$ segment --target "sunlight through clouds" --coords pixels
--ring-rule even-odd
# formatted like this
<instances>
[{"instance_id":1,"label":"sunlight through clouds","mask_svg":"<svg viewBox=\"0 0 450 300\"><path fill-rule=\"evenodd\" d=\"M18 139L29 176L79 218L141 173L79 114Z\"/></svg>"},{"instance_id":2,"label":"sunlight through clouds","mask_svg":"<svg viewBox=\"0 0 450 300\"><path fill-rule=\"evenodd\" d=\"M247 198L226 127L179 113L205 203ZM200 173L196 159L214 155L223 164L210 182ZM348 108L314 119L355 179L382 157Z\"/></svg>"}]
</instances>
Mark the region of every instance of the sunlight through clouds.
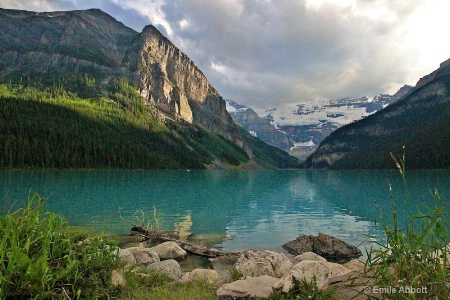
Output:
<instances>
[{"instance_id":1,"label":"sunlight through clouds","mask_svg":"<svg viewBox=\"0 0 450 300\"><path fill-rule=\"evenodd\" d=\"M139 14L148 18L150 24L154 26L161 25L169 36L172 36L174 32L170 23L166 19L166 17L161 7L164 3L163 1L145 0L111 0L114 2L122 6L123 8L135 10Z\"/></svg>"},{"instance_id":2,"label":"sunlight through clouds","mask_svg":"<svg viewBox=\"0 0 450 300\"><path fill-rule=\"evenodd\" d=\"M450 57L450 41L444 31L450 27L450 18L447 16L450 11L450 1L430 0L425 3L411 15L402 29L405 39L404 47L405 51L415 51L418 55L418 59L412 67L417 73L425 75L428 70L430 65L436 65L446 60Z\"/></svg>"}]
</instances>

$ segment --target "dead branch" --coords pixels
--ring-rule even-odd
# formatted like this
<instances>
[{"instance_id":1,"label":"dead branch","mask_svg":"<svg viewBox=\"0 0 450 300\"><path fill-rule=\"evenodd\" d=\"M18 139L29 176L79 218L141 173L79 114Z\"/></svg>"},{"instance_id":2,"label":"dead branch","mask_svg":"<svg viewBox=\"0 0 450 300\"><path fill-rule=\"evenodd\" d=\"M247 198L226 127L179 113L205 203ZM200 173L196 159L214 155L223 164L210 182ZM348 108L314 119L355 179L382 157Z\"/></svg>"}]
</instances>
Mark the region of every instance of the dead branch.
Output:
<instances>
[{"instance_id":1,"label":"dead branch","mask_svg":"<svg viewBox=\"0 0 450 300\"><path fill-rule=\"evenodd\" d=\"M156 217L156 208L155 206L153 207L154 211L154 215L155 225L157 233L159 233L159 229L160 230L158 221Z\"/></svg>"},{"instance_id":2,"label":"dead branch","mask_svg":"<svg viewBox=\"0 0 450 300\"><path fill-rule=\"evenodd\" d=\"M121 209L119 209L119 218L123 221L127 223L132 225L131 231L135 231L141 233L140 236L145 237L143 238L149 239L148 236L150 235L150 231L147 227L140 225L138 225L122 217L121 213Z\"/></svg>"},{"instance_id":3,"label":"dead branch","mask_svg":"<svg viewBox=\"0 0 450 300\"><path fill-rule=\"evenodd\" d=\"M224 256L228 257L235 256L239 256L241 253L241 251L227 251L201 246L191 243L168 237L161 234L151 234L145 233L146 228L140 228L143 226L135 227L131 230L140 232L149 239L160 242L174 242L178 244L181 248L190 253L196 255L208 258L214 258Z\"/></svg>"},{"instance_id":4,"label":"dead branch","mask_svg":"<svg viewBox=\"0 0 450 300\"><path fill-rule=\"evenodd\" d=\"M159 231L159 226L158 222L156 218L156 209L154 206L154 215L156 231L157 232L153 231L147 227L140 225L138 225L130 221L123 218L119 209L119 218L123 221L132 225L131 231L135 232L139 232L139 235L147 240L151 240L161 242L168 242L168 241L177 243L181 248L190 253L196 255L208 258L214 258L224 256L228 257L235 256L239 256L241 253L241 251L226 251L213 248L210 248L183 241L165 236Z\"/></svg>"},{"instance_id":5,"label":"dead branch","mask_svg":"<svg viewBox=\"0 0 450 300\"><path fill-rule=\"evenodd\" d=\"M235 256L239 256L241 253L241 251L228 251L211 248L206 247L183 241L162 236L156 236L156 240L165 242L169 241L177 243L180 247L189 253L208 258L213 258L225 256L228 257Z\"/></svg>"}]
</instances>

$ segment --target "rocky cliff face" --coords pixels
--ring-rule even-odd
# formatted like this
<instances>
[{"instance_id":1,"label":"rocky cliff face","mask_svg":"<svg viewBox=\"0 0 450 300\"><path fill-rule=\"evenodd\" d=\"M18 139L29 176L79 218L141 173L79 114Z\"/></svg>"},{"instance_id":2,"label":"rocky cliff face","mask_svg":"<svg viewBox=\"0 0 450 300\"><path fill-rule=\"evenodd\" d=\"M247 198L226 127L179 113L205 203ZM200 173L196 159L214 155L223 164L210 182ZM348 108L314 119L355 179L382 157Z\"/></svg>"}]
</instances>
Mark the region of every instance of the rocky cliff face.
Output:
<instances>
[{"instance_id":1,"label":"rocky cliff face","mask_svg":"<svg viewBox=\"0 0 450 300\"><path fill-rule=\"evenodd\" d=\"M384 109L362 120L340 128L323 141L313 155L308 158L306 162L307 167L348 168L390 168L395 167L389 153L399 154L405 145L407 159L406 164L408 168L450 168L450 145L449 141L450 131L450 64L443 63L439 69L421 79L414 88Z\"/></svg>"},{"instance_id":2,"label":"rocky cliff face","mask_svg":"<svg viewBox=\"0 0 450 300\"><path fill-rule=\"evenodd\" d=\"M100 10L94 9L84 11L54 12L39 13L23 11L0 9L0 73L0 81L16 80L31 77L37 74L42 78L44 74L53 76L88 73L100 82L107 82L114 77L124 77L134 82L140 94L150 103L155 105L166 118L201 125L244 148L244 142L226 109L226 103L219 94L209 83L204 75L187 56L176 47L153 26L148 26L139 34Z\"/></svg>"},{"instance_id":3,"label":"rocky cliff face","mask_svg":"<svg viewBox=\"0 0 450 300\"><path fill-rule=\"evenodd\" d=\"M139 53L131 53L138 57L135 67L139 85L139 92L143 97L169 115L190 123L198 123L219 134L242 145L242 141L237 136L237 131L232 119L227 112L225 102L219 94L209 83L206 77L197 67L192 60L178 49L153 26L146 26L134 44Z\"/></svg>"}]
</instances>

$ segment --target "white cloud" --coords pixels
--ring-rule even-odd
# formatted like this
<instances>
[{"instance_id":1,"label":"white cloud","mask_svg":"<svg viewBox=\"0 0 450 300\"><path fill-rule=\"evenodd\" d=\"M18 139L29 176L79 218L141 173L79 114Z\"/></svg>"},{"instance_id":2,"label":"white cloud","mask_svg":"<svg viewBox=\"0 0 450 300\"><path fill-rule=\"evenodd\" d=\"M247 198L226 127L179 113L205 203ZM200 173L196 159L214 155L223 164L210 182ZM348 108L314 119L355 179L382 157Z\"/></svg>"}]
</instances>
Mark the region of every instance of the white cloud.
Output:
<instances>
[{"instance_id":1,"label":"white cloud","mask_svg":"<svg viewBox=\"0 0 450 300\"><path fill-rule=\"evenodd\" d=\"M0 4L2 8L17 9L33 11L46 11L63 10L64 7L67 7L69 9L75 9L76 5L71 1L64 0L60 1L54 0L31 0L27 1L19 0L5 0Z\"/></svg>"},{"instance_id":2,"label":"white cloud","mask_svg":"<svg viewBox=\"0 0 450 300\"><path fill-rule=\"evenodd\" d=\"M411 81L425 75L434 69L442 62L446 60L450 57L450 41L447 37L447 29L450 28L450 18L447 17L450 10L450 2L446 0L430 0L424 2L405 22L401 29L402 39L402 50L405 54L413 52L418 58L410 64L411 69L409 75Z\"/></svg>"},{"instance_id":3,"label":"white cloud","mask_svg":"<svg viewBox=\"0 0 450 300\"><path fill-rule=\"evenodd\" d=\"M187 30L185 29L189 26L189 22L185 19L181 20L179 23L179 27L183 30Z\"/></svg>"},{"instance_id":4,"label":"white cloud","mask_svg":"<svg viewBox=\"0 0 450 300\"><path fill-rule=\"evenodd\" d=\"M166 19L166 17L162 9L163 1L141 0L111 0L125 9L131 9L140 15L148 18L149 24L156 26L160 26L164 28L165 32L169 37L173 35L173 31L172 26Z\"/></svg>"}]
</instances>

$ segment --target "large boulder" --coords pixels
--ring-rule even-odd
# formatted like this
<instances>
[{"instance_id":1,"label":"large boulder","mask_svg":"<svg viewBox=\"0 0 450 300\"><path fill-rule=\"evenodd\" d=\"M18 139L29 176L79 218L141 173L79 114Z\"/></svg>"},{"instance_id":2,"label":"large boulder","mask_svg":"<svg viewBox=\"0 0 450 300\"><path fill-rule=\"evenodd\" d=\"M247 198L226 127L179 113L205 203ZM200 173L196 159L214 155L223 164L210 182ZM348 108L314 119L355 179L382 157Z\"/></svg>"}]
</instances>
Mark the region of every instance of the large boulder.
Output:
<instances>
[{"instance_id":1,"label":"large boulder","mask_svg":"<svg viewBox=\"0 0 450 300\"><path fill-rule=\"evenodd\" d=\"M182 281L186 282L193 281L204 281L215 285L218 283L219 279L219 275L217 271L209 269L194 269L193 271L185 273L182 278Z\"/></svg>"},{"instance_id":2,"label":"large boulder","mask_svg":"<svg viewBox=\"0 0 450 300\"><path fill-rule=\"evenodd\" d=\"M351 245L340 239L320 232L317 236L309 235L303 235L294 240L282 245L285 250L294 255L298 255L307 252L313 252L328 260L338 262L348 260L362 256L362 252L355 246Z\"/></svg>"},{"instance_id":3,"label":"large boulder","mask_svg":"<svg viewBox=\"0 0 450 300\"><path fill-rule=\"evenodd\" d=\"M126 249L127 250L133 255L136 261L136 265L141 266L146 266L153 263L161 261L157 253L150 248L131 247Z\"/></svg>"},{"instance_id":4,"label":"large boulder","mask_svg":"<svg viewBox=\"0 0 450 300\"><path fill-rule=\"evenodd\" d=\"M170 260L166 260L154 263L147 266L147 270L152 271L158 272L159 273L164 274L174 281L180 280L183 276L181 268L178 262L172 259L168 259Z\"/></svg>"},{"instance_id":5,"label":"large boulder","mask_svg":"<svg viewBox=\"0 0 450 300\"><path fill-rule=\"evenodd\" d=\"M251 299L265 299L269 297L272 292L272 286L280 279L265 275L258 277L247 277L246 279L234 281L234 282L224 285L217 290L217 296L219 300Z\"/></svg>"},{"instance_id":6,"label":"large boulder","mask_svg":"<svg viewBox=\"0 0 450 300\"><path fill-rule=\"evenodd\" d=\"M340 276L346 275L352 272L352 270L343 265L335 263L329 262L327 262L328 270L329 268L328 278L330 279L335 277Z\"/></svg>"},{"instance_id":7,"label":"large boulder","mask_svg":"<svg viewBox=\"0 0 450 300\"><path fill-rule=\"evenodd\" d=\"M336 299L350 299L357 300L378 299L379 295L373 293L369 287L375 285L375 279L370 277L366 274L363 274L359 271L353 271L347 274L330 278L328 283L330 287L335 288Z\"/></svg>"},{"instance_id":8,"label":"large boulder","mask_svg":"<svg viewBox=\"0 0 450 300\"><path fill-rule=\"evenodd\" d=\"M247 250L242 253L237 261L234 266L235 270L245 276L258 277L264 275L281 278L292 266L292 264L288 258L282 253L266 250Z\"/></svg>"},{"instance_id":9,"label":"large boulder","mask_svg":"<svg viewBox=\"0 0 450 300\"><path fill-rule=\"evenodd\" d=\"M319 290L325 290L328 286L328 278L329 272L328 263L320 261L304 260L293 266L273 287L276 288L282 288L283 292L287 293L293 286L293 277L300 282L304 280L311 282L315 277L317 286Z\"/></svg>"},{"instance_id":10,"label":"large boulder","mask_svg":"<svg viewBox=\"0 0 450 300\"><path fill-rule=\"evenodd\" d=\"M358 260L352 260L352 261L342 264L349 269L356 272L364 272L365 268L365 264Z\"/></svg>"},{"instance_id":11,"label":"large boulder","mask_svg":"<svg viewBox=\"0 0 450 300\"><path fill-rule=\"evenodd\" d=\"M173 242L165 242L163 243L158 245L154 247L150 248L151 249L156 252L161 260L172 259L183 259L187 256L187 252L178 245L177 243Z\"/></svg>"},{"instance_id":12,"label":"large boulder","mask_svg":"<svg viewBox=\"0 0 450 300\"><path fill-rule=\"evenodd\" d=\"M315 253L311 252L305 252L303 253L298 255L291 259L291 261L293 264L294 265L304 260L310 260L327 262L327 260L319 255Z\"/></svg>"},{"instance_id":13,"label":"large boulder","mask_svg":"<svg viewBox=\"0 0 450 300\"><path fill-rule=\"evenodd\" d=\"M136 259L132 253L127 249L122 249L120 247L118 251L119 259L125 263L125 268L128 268L134 265L136 265L137 262Z\"/></svg>"}]
</instances>

